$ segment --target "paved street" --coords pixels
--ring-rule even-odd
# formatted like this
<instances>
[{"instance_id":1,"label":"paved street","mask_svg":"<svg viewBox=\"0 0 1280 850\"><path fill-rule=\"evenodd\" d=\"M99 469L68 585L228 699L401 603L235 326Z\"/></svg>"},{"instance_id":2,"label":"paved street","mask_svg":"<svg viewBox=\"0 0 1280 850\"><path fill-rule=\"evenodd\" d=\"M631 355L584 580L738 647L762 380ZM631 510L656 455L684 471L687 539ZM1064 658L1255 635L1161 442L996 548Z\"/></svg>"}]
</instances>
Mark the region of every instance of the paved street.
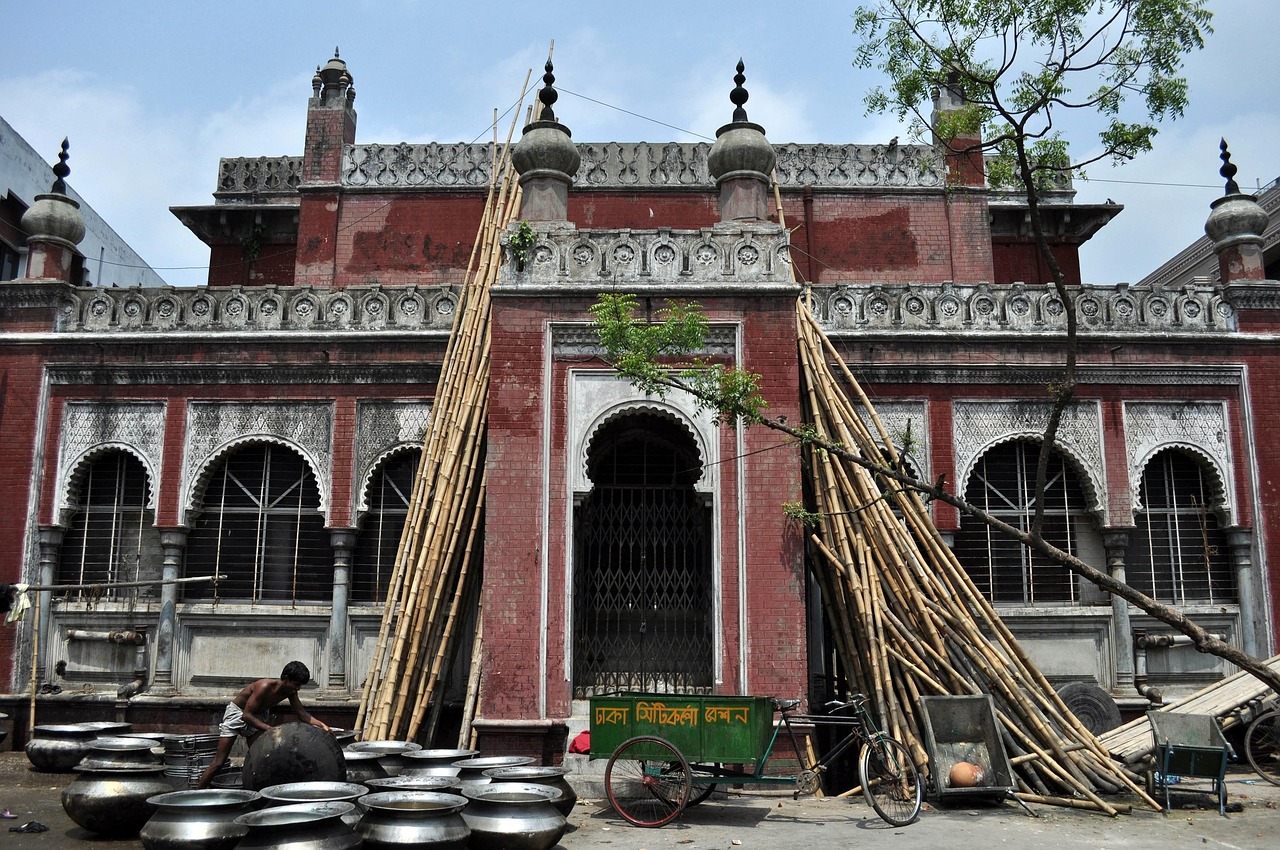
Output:
<instances>
[{"instance_id":1,"label":"paved street","mask_svg":"<svg viewBox=\"0 0 1280 850\"><path fill-rule=\"evenodd\" d=\"M1274 848L1280 845L1280 788L1267 784L1237 766L1229 777L1229 802L1243 808L1225 818L1208 808L1179 809L1168 816L1145 811L1113 819L1087 812L1033 804L1034 818L1010 802L977 809L937 808L929 804L918 822L908 827L892 827L880 821L861 800L825 799L792 800L789 796L744 794L718 798L686 812L673 824L651 831L626 825L603 800L582 798L570 819L572 827L559 844L565 850L825 850L836 847L880 845L948 850L952 848L987 850L1028 847L1068 850L1174 850L1193 846L1215 848ZM3 846L27 848L109 847L130 850L143 846L137 839L105 840L78 828L62 811L59 792L72 776L31 772L24 753L0 753L0 806L16 816L2 823L12 827L34 819L49 827L48 833L2 835Z\"/></svg>"}]
</instances>

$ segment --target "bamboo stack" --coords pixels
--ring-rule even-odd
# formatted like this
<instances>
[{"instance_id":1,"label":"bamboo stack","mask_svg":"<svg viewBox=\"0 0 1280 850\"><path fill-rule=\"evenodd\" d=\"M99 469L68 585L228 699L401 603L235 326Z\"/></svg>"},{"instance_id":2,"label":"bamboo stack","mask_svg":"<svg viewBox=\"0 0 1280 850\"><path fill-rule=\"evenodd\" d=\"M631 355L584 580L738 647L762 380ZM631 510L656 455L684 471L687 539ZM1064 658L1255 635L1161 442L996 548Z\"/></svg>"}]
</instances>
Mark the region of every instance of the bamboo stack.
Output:
<instances>
[{"instance_id":1,"label":"bamboo stack","mask_svg":"<svg viewBox=\"0 0 1280 850\"><path fill-rule=\"evenodd\" d=\"M962 568L937 531L919 493L826 451L807 450L807 469L820 520L809 540L810 560L822 597L838 660L852 687L871 697L883 729L909 746L921 765L927 763L919 698L923 695L991 694L1020 792L1026 800L1089 808L1113 815L1123 810L1100 796L1127 790L1158 811L1158 805L1069 711ZM798 330L805 418L821 436L886 466L901 468L902 456L859 385L802 300L798 309Z\"/></svg>"},{"instance_id":2,"label":"bamboo stack","mask_svg":"<svg viewBox=\"0 0 1280 850\"><path fill-rule=\"evenodd\" d=\"M491 287L496 280L502 256L500 234L519 212L520 192L510 160L511 137L516 125L514 120L501 149L494 138L491 183L435 395L426 443L415 479L370 670L364 684L357 722L366 740L433 740L441 709L437 691L460 647L462 625L479 607L485 480L485 442L489 378ZM474 705L476 688L469 688L467 704ZM479 641L478 619L473 640Z\"/></svg>"}]
</instances>

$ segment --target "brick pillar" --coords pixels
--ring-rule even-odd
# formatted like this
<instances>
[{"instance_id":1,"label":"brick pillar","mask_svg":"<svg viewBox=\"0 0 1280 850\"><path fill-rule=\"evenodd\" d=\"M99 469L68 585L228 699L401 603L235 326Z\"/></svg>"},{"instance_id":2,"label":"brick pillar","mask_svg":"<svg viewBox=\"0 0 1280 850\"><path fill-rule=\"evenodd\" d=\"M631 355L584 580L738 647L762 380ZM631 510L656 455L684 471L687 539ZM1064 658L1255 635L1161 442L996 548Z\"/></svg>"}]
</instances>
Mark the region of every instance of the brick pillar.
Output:
<instances>
[{"instance_id":1,"label":"brick pillar","mask_svg":"<svg viewBox=\"0 0 1280 850\"><path fill-rule=\"evenodd\" d=\"M299 188L300 202L295 275L295 283L326 287L333 285L336 277L336 251L342 194L340 186L343 148L355 141L356 115L353 105L355 93L347 66L336 54L313 78L313 97L309 100L302 174Z\"/></svg>"}]
</instances>

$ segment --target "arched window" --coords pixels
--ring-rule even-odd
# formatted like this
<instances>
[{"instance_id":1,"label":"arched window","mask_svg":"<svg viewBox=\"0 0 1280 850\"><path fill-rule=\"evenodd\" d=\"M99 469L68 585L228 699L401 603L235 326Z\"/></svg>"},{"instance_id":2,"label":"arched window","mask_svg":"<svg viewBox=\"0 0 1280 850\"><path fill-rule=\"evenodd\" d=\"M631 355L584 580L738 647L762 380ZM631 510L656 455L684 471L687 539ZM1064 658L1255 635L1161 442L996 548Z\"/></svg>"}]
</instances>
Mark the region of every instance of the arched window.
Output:
<instances>
[{"instance_id":1,"label":"arched window","mask_svg":"<svg viewBox=\"0 0 1280 850\"><path fill-rule=\"evenodd\" d=\"M149 488L146 470L138 460L126 451L114 450L98 456L77 478L78 496L74 514L61 544L56 580L60 584L113 583L151 580L161 577L163 557L153 513L147 506ZM103 589L107 596L134 596L153 589L149 588L122 588L117 591L108 587Z\"/></svg>"},{"instance_id":2,"label":"arched window","mask_svg":"<svg viewBox=\"0 0 1280 850\"><path fill-rule=\"evenodd\" d=\"M351 582L352 602L380 604L386 599L389 581L393 571L402 532L408 514L409 502L414 479L421 456L420 449L402 451L382 462L373 474L368 493L368 510L360 521L358 536L352 559Z\"/></svg>"},{"instance_id":3,"label":"arched window","mask_svg":"<svg viewBox=\"0 0 1280 850\"><path fill-rule=\"evenodd\" d=\"M1166 449L1152 458L1143 471L1140 494L1141 507L1136 516L1136 528L1126 556L1126 578L1131 585L1159 601L1176 605L1230 603L1238 600L1227 540L1213 509L1217 500L1199 464L1185 452Z\"/></svg>"},{"instance_id":4,"label":"arched window","mask_svg":"<svg viewBox=\"0 0 1280 850\"><path fill-rule=\"evenodd\" d=\"M195 583L184 586L184 598L259 601L284 601L326 603L332 600L333 557L314 476L302 457L292 450L272 444L250 444L233 452L211 471L200 512L187 542L186 575L191 576L217 574L227 576L215 584Z\"/></svg>"},{"instance_id":5,"label":"arched window","mask_svg":"<svg viewBox=\"0 0 1280 850\"><path fill-rule=\"evenodd\" d=\"M963 514L953 547L957 557L982 593L994 602L1030 605L1079 602L1075 579L1066 568L1031 553L1027 548L972 517ZM990 450L977 461L965 493L966 500L1020 529L1030 531L1035 507L1035 477L1039 445L1027 439L1003 444ZM1091 563L1103 564L1103 549L1097 525L1087 511L1084 495L1075 472L1057 450L1051 453L1046 481L1043 537L1048 542Z\"/></svg>"}]
</instances>

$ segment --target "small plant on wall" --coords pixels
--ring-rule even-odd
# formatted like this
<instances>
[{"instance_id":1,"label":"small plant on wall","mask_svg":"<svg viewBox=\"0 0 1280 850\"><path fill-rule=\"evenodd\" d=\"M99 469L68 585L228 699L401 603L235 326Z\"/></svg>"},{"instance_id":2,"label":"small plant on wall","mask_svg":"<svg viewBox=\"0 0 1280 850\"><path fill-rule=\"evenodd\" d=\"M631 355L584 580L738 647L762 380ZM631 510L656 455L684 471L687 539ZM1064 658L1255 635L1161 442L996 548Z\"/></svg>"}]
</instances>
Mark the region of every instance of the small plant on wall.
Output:
<instances>
[{"instance_id":1,"label":"small plant on wall","mask_svg":"<svg viewBox=\"0 0 1280 850\"><path fill-rule=\"evenodd\" d=\"M536 235L528 221L522 219L518 224L516 229L509 239L509 244L516 262L517 271L523 271L530 258L532 249L536 241Z\"/></svg>"}]
</instances>

